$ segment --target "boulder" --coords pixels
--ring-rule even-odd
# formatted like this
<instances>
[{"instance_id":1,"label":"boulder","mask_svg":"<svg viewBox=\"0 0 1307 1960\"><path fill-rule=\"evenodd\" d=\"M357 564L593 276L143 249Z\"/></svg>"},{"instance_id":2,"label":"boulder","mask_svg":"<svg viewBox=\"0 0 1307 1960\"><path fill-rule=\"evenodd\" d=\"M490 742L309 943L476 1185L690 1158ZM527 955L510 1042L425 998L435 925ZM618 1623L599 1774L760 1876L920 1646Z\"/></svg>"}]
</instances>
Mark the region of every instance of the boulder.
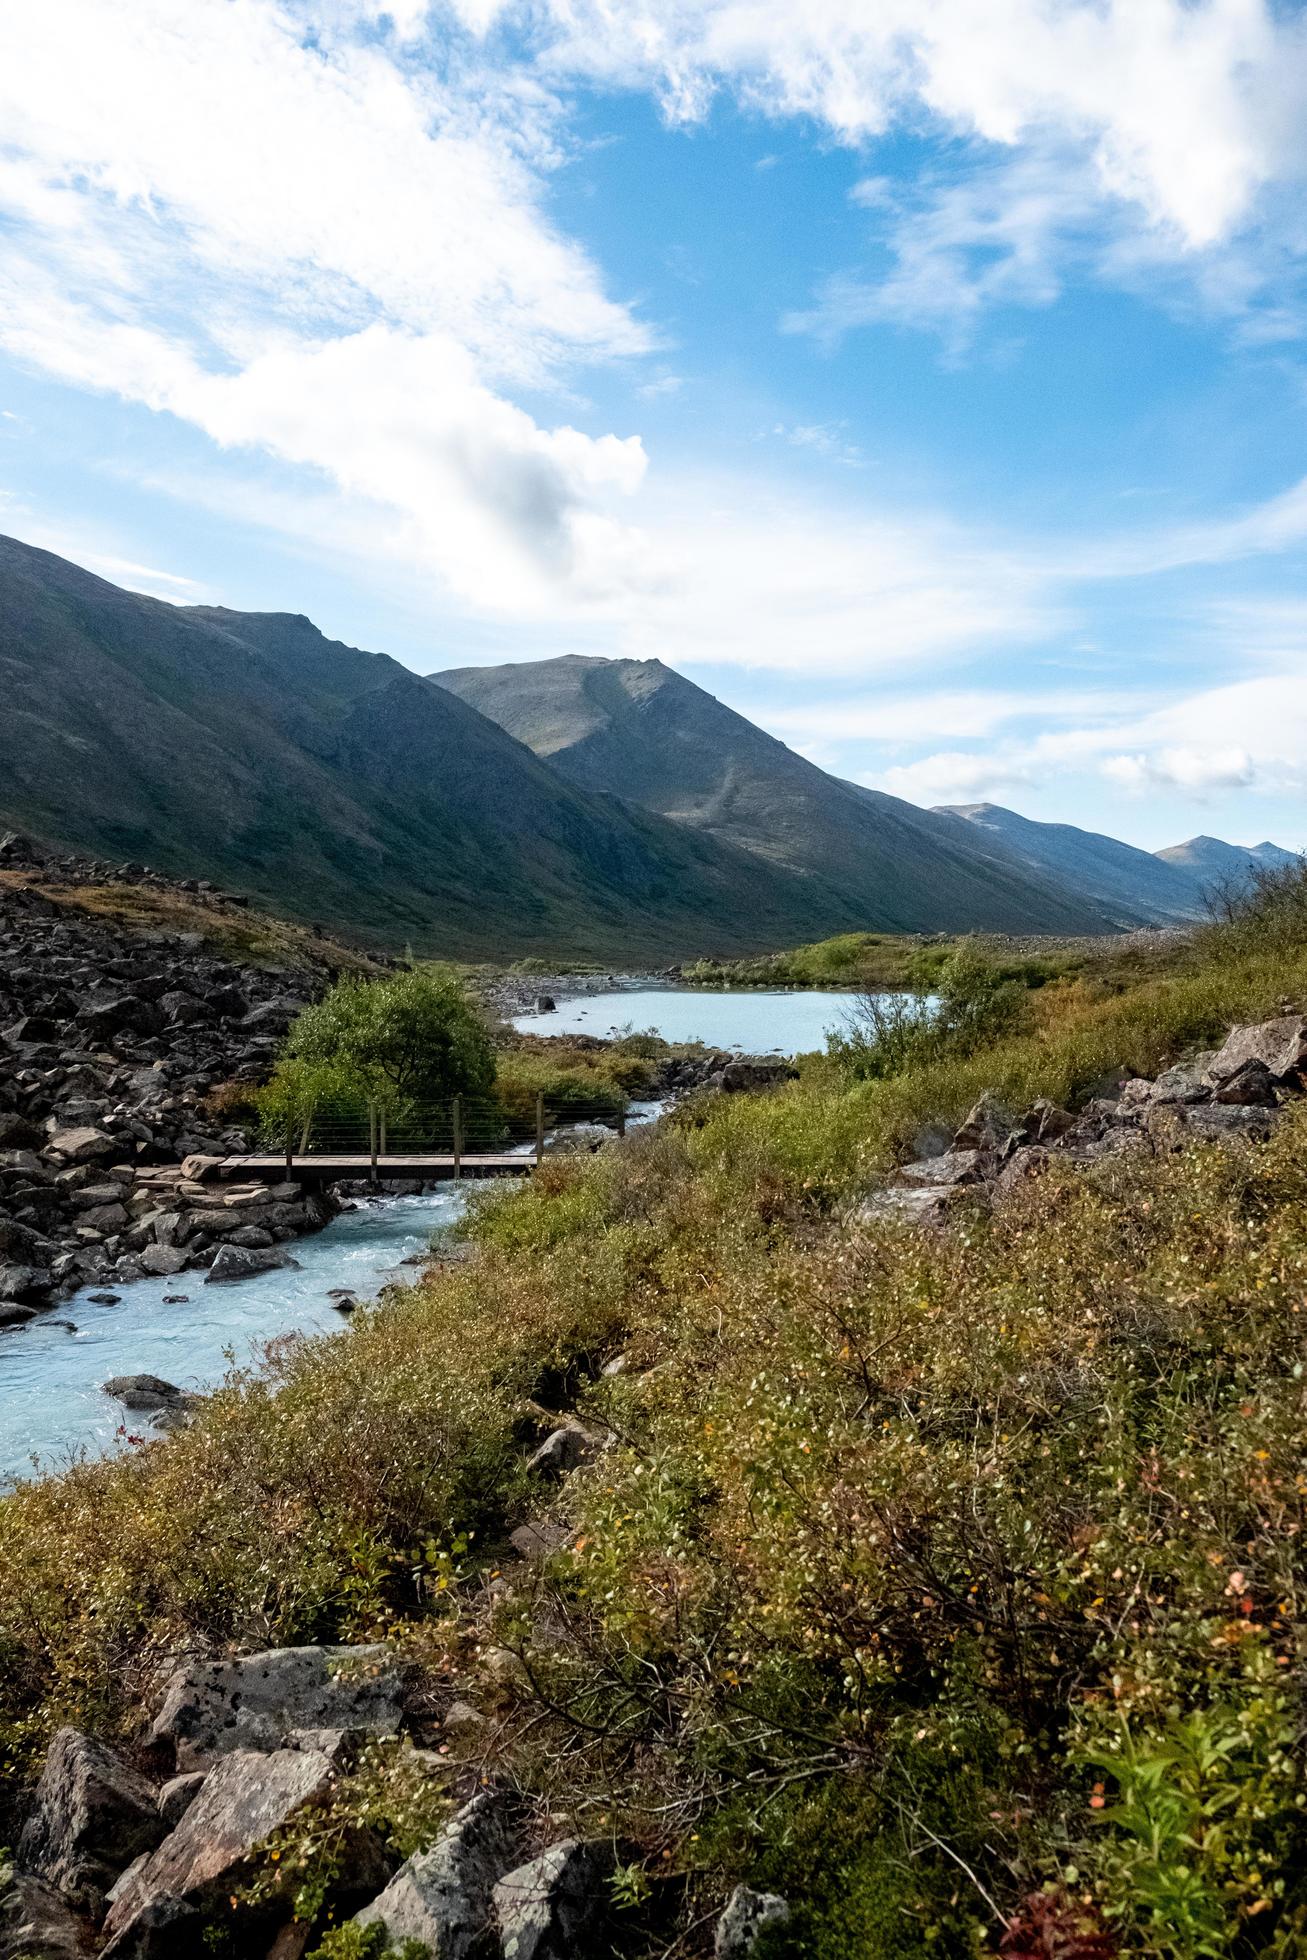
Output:
<instances>
[{"instance_id":1,"label":"boulder","mask_svg":"<svg viewBox=\"0 0 1307 1960\"><path fill-rule=\"evenodd\" d=\"M530 1521L514 1529L510 1535L510 1542L521 1557L528 1560L539 1560L547 1557L568 1543L575 1533L557 1520L543 1518Z\"/></svg>"},{"instance_id":2,"label":"boulder","mask_svg":"<svg viewBox=\"0 0 1307 1960\"><path fill-rule=\"evenodd\" d=\"M10 1328L23 1325L36 1317L39 1311L37 1307L0 1297L0 1328Z\"/></svg>"},{"instance_id":3,"label":"boulder","mask_svg":"<svg viewBox=\"0 0 1307 1960\"><path fill-rule=\"evenodd\" d=\"M1286 1081L1297 1077L1307 1070L1307 1016L1284 1016L1260 1024L1233 1029L1221 1048L1211 1060L1208 1075L1213 1085L1219 1087L1250 1061L1260 1061L1276 1081Z\"/></svg>"},{"instance_id":4,"label":"boulder","mask_svg":"<svg viewBox=\"0 0 1307 1960\"><path fill-rule=\"evenodd\" d=\"M410 1858L379 1896L355 1916L359 1924L382 1923L392 1946L410 1938L425 1944L434 1960L461 1960L481 1947L493 1922L492 1902L496 1883L521 1855L523 1844L517 1811L508 1796L488 1791L475 1797L455 1815L432 1847Z\"/></svg>"},{"instance_id":5,"label":"boulder","mask_svg":"<svg viewBox=\"0 0 1307 1960\"><path fill-rule=\"evenodd\" d=\"M164 1834L154 1787L141 1775L100 1743L73 1728L63 1728L54 1736L17 1849L19 1865L51 1883L77 1907L92 1911L125 1866L142 1853L154 1849Z\"/></svg>"},{"instance_id":6,"label":"boulder","mask_svg":"<svg viewBox=\"0 0 1307 1960\"><path fill-rule=\"evenodd\" d=\"M1025 1142L1047 1146L1058 1141L1074 1128L1075 1118L1070 1112L1046 1098L1039 1098L1021 1119L1020 1133Z\"/></svg>"},{"instance_id":7,"label":"boulder","mask_svg":"<svg viewBox=\"0 0 1307 1960\"><path fill-rule=\"evenodd\" d=\"M187 1261L185 1252L178 1247L164 1244L146 1245L138 1255L140 1263L147 1273L162 1277L175 1276L185 1268Z\"/></svg>"},{"instance_id":8,"label":"boulder","mask_svg":"<svg viewBox=\"0 0 1307 1960\"><path fill-rule=\"evenodd\" d=\"M1048 1147L1037 1143L1018 1148L1007 1161L999 1175L995 1187L996 1194L1001 1198L1007 1197L1045 1169L1050 1161L1051 1153Z\"/></svg>"},{"instance_id":9,"label":"boulder","mask_svg":"<svg viewBox=\"0 0 1307 1960\"><path fill-rule=\"evenodd\" d=\"M558 1476L572 1471L594 1454L599 1445L599 1439L578 1423L570 1422L555 1428L528 1460L528 1468L543 1474Z\"/></svg>"},{"instance_id":10,"label":"boulder","mask_svg":"<svg viewBox=\"0 0 1307 1960\"><path fill-rule=\"evenodd\" d=\"M278 1247L259 1249L233 1245L228 1243L221 1246L205 1276L205 1284L235 1282L281 1268L299 1268L299 1262Z\"/></svg>"},{"instance_id":11,"label":"boulder","mask_svg":"<svg viewBox=\"0 0 1307 1960\"><path fill-rule=\"evenodd\" d=\"M903 1166L900 1175L907 1184L914 1186L957 1186L977 1183L983 1180L985 1167L981 1151L975 1147L958 1150L954 1149L939 1156Z\"/></svg>"},{"instance_id":12,"label":"boulder","mask_svg":"<svg viewBox=\"0 0 1307 1960\"><path fill-rule=\"evenodd\" d=\"M1214 1093L1214 1102L1224 1105L1260 1107L1274 1107L1276 1103L1275 1079L1264 1062L1255 1057L1245 1062L1219 1084Z\"/></svg>"},{"instance_id":13,"label":"boulder","mask_svg":"<svg viewBox=\"0 0 1307 1960\"><path fill-rule=\"evenodd\" d=\"M952 1139L951 1152L996 1151L1002 1147L1017 1128L1015 1120L993 1095L987 1092L980 1097Z\"/></svg>"},{"instance_id":14,"label":"boulder","mask_svg":"<svg viewBox=\"0 0 1307 1960\"><path fill-rule=\"evenodd\" d=\"M95 1161L106 1161L117 1156L119 1147L115 1139L96 1128L88 1126L74 1126L67 1128L56 1128L48 1139L47 1149L70 1163L78 1164Z\"/></svg>"},{"instance_id":15,"label":"boulder","mask_svg":"<svg viewBox=\"0 0 1307 1960\"><path fill-rule=\"evenodd\" d=\"M399 1730L403 1713L407 1670L386 1645L307 1647L276 1649L233 1660L191 1663L172 1677L147 1741L155 1757L174 1761L178 1770L200 1769L232 1751L275 1751L289 1734L299 1730L323 1729L391 1735Z\"/></svg>"},{"instance_id":16,"label":"boulder","mask_svg":"<svg viewBox=\"0 0 1307 1960\"><path fill-rule=\"evenodd\" d=\"M540 1856L508 1872L494 1887L493 1900L504 1960L582 1960L608 1950L598 1945L608 1916L608 1882L615 1862L612 1845L606 1840L584 1841L570 1838L552 1846Z\"/></svg>"},{"instance_id":17,"label":"boulder","mask_svg":"<svg viewBox=\"0 0 1307 1960\"><path fill-rule=\"evenodd\" d=\"M1192 1062L1174 1065L1158 1076L1149 1089L1145 1100L1151 1104L1195 1104L1208 1100L1211 1091L1206 1072L1214 1057L1209 1053L1195 1058Z\"/></svg>"},{"instance_id":18,"label":"boulder","mask_svg":"<svg viewBox=\"0 0 1307 1960\"><path fill-rule=\"evenodd\" d=\"M166 1832L175 1829L206 1781L207 1771L197 1771L175 1776L165 1783L158 1794L158 1810Z\"/></svg>"},{"instance_id":19,"label":"boulder","mask_svg":"<svg viewBox=\"0 0 1307 1960\"><path fill-rule=\"evenodd\" d=\"M932 1224L940 1222L946 1215L956 1187L943 1186L933 1187L926 1186L918 1188L892 1187L871 1194L858 1209L855 1215L859 1221L872 1224L888 1221L892 1222Z\"/></svg>"},{"instance_id":20,"label":"boulder","mask_svg":"<svg viewBox=\"0 0 1307 1960\"><path fill-rule=\"evenodd\" d=\"M735 1888L718 1922L714 1940L714 1960L751 1960L764 1929L785 1926L790 1919L790 1909L785 1899L776 1894L758 1891L744 1883Z\"/></svg>"},{"instance_id":21,"label":"boulder","mask_svg":"<svg viewBox=\"0 0 1307 1960\"><path fill-rule=\"evenodd\" d=\"M198 1923L205 1909L229 1897L242 1878L246 1859L258 1844L308 1806L328 1800L336 1778L328 1757L315 1750L283 1750L268 1754L236 1750L214 1769L174 1830L116 1886L105 1922L103 1960L190 1960L203 1949Z\"/></svg>"},{"instance_id":22,"label":"boulder","mask_svg":"<svg viewBox=\"0 0 1307 1960\"><path fill-rule=\"evenodd\" d=\"M53 1282L53 1277L49 1268L5 1263L0 1263L0 1296L13 1300L22 1301L41 1298L48 1292Z\"/></svg>"},{"instance_id":23,"label":"boulder","mask_svg":"<svg viewBox=\"0 0 1307 1960\"><path fill-rule=\"evenodd\" d=\"M91 1942L74 1911L53 1887L33 1876L16 1872L12 1865L0 1863L0 1960L85 1960L91 1951Z\"/></svg>"},{"instance_id":24,"label":"boulder","mask_svg":"<svg viewBox=\"0 0 1307 1960\"><path fill-rule=\"evenodd\" d=\"M103 1384L103 1392L122 1402L125 1407L139 1412L171 1407L187 1399L181 1388L149 1373L112 1378Z\"/></svg>"}]
</instances>

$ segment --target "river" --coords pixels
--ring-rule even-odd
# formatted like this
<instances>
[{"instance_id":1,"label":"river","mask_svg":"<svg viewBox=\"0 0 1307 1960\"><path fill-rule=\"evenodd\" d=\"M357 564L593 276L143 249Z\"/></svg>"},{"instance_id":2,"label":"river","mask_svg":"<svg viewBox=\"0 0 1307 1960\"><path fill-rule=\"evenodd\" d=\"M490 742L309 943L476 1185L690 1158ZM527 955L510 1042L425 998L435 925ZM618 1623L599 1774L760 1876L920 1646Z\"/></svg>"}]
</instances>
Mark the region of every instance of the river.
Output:
<instances>
[{"instance_id":1,"label":"river","mask_svg":"<svg viewBox=\"0 0 1307 1960\"><path fill-rule=\"evenodd\" d=\"M636 988L562 998L554 1012L517 1014L512 1025L520 1032L554 1036L582 1033L606 1037L621 1031L652 1031L673 1042L703 1041L709 1047L749 1054L800 1054L824 1049L827 1032L841 1026L858 998L847 991L757 990L726 991L662 988Z\"/></svg>"}]
</instances>

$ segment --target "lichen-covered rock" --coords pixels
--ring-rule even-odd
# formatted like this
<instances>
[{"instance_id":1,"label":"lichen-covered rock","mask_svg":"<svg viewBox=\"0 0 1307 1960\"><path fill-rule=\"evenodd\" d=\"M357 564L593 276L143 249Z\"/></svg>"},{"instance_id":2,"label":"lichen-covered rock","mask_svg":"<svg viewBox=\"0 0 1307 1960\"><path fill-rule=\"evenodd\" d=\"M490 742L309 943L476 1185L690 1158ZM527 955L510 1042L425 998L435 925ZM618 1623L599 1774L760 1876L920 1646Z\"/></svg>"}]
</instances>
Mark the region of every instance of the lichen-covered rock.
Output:
<instances>
[{"instance_id":1,"label":"lichen-covered rock","mask_svg":"<svg viewBox=\"0 0 1307 1960\"><path fill-rule=\"evenodd\" d=\"M0 1864L0 1960L85 1960L92 1948L86 1929L65 1899L49 1884L31 1875L17 1872L11 1864Z\"/></svg>"},{"instance_id":2,"label":"lichen-covered rock","mask_svg":"<svg viewBox=\"0 0 1307 1960\"><path fill-rule=\"evenodd\" d=\"M1234 1028L1211 1061L1207 1076L1218 1087L1249 1061L1260 1061L1278 1082L1293 1079L1307 1071L1307 1016L1282 1016L1260 1024Z\"/></svg>"},{"instance_id":3,"label":"lichen-covered rock","mask_svg":"<svg viewBox=\"0 0 1307 1960\"><path fill-rule=\"evenodd\" d=\"M998 1151L1018 1127L1010 1112L990 1093L985 1091L976 1103L952 1139L951 1148L952 1152Z\"/></svg>"},{"instance_id":4,"label":"lichen-covered rock","mask_svg":"<svg viewBox=\"0 0 1307 1960\"><path fill-rule=\"evenodd\" d=\"M569 1473L593 1455L599 1446L599 1439L581 1425L573 1422L555 1428L529 1459L528 1468L543 1474L556 1476Z\"/></svg>"},{"instance_id":5,"label":"lichen-covered rock","mask_svg":"<svg viewBox=\"0 0 1307 1960\"><path fill-rule=\"evenodd\" d=\"M567 1839L552 1846L540 1856L508 1872L494 1887L494 1910L499 1929L503 1960L584 1960L605 1950L599 1944L609 1912L608 1882L615 1862L610 1842Z\"/></svg>"},{"instance_id":6,"label":"lichen-covered rock","mask_svg":"<svg viewBox=\"0 0 1307 1960\"><path fill-rule=\"evenodd\" d=\"M126 1865L142 1852L152 1849L164 1835L154 1785L100 1743L75 1729L66 1727L54 1735L28 1817L17 1844L19 1866L46 1879L80 1908L92 1910Z\"/></svg>"},{"instance_id":7,"label":"lichen-covered rock","mask_svg":"<svg viewBox=\"0 0 1307 1960\"><path fill-rule=\"evenodd\" d=\"M318 1730L395 1734L402 1720L407 1670L387 1646L376 1644L357 1647L307 1647L275 1649L234 1660L188 1664L172 1677L147 1742L157 1758L172 1760L179 1771L203 1768L231 1751L276 1750L293 1731Z\"/></svg>"},{"instance_id":8,"label":"lichen-covered rock","mask_svg":"<svg viewBox=\"0 0 1307 1960\"><path fill-rule=\"evenodd\" d=\"M718 1922L714 1942L715 1960L751 1960L765 1929L781 1927L789 1922L791 1908L780 1895L758 1891L742 1883L734 1890Z\"/></svg>"},{"instance_id":9,"label":"lichen-covered rock","mask_svg":"<svg viewBox=\"0 0 1307 1960\"><path fill-rule=\"evenodd\" d=\"M914 1186L961 1186L980 1182L985 1174L986 1165L981 1150L974 1148L954 1149L939 1156L903 1166L901 1175L905 1182Z\"/></svg>"},{"instance_id":10,"label":"lichen-covered rock","mask_svg":"<svg viewBox=\"0 0 1307 1960\"><path fill-rule=\"evenodd\" d=\"M279 1248L254 1249L226 1243L220 1247L205 1277L205 1284L235 1282L279 1268L297 1268L300 1262Z\"/></svg>"},{"instance_id":11,"label":"lichen-covered rock","mask_svg":"<svg viewBox=\"0 0 1307 1960\"><path fill-rule=\"evenodd\" d=\"M392 1945L412 1938L428 1946L432 1960L462 1960L481 1945L493 1923L492 1902L495 1885L521 1854L522 1844L518 1818L511 1800L501 1793L485 1792L460 1809L432 1848L409 1859L379 1896L355 1916L360 1924L383 1923Z\"/></svg>"}]
</instances>

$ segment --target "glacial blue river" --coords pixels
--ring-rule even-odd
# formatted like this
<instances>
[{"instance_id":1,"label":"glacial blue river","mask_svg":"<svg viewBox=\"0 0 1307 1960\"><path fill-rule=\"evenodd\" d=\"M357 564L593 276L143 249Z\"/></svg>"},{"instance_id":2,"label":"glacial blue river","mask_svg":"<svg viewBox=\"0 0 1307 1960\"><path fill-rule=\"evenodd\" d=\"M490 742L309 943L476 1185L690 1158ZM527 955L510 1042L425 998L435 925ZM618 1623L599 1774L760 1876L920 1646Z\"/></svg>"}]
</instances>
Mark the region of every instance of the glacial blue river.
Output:
<instances>
[{"instance_id":1,"label":"glacial blue river","mask_svg":"<svg viewBox=\"0 0 1307 1960\"><path fill-rule=\"evenodd\" d=\"M606 1037L617 1031L652 1031L673 1042L701 1040L710 1047L744 1053L793 1055L824 1049L827 1032L841 1026L857 999L846 991L729 991L645 988L588 994L561 1000L554 1012L518 1014L512 1024L519 1031L542 1035L589 1034Z\"/></svg>"}]
</instances>

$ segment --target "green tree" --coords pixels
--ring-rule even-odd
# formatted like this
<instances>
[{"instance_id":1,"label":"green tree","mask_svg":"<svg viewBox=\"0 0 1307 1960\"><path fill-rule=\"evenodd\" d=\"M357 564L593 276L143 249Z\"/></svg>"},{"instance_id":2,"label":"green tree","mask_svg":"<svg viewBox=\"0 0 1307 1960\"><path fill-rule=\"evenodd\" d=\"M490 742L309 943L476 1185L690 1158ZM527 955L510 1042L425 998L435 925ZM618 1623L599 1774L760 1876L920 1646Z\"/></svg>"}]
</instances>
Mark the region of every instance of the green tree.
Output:
<instances>
[{"instance_id":1,"label":"green tree","mask_svg":"<svg viewBox=\"0 0 1307 1960\"><path fill-rule=\"evenodd\" d=\"M331 1079L379 1109L396 1111L419 1104L443 1103L458 1095L485 1100L493 1091L497 1063L488 1028L456 974L445 968L429 967L374 981L340 980L321 1001L303 1011L290 1031L282 1067L302 1070L310 1079Z\"/></svg>"}]
</instances>

